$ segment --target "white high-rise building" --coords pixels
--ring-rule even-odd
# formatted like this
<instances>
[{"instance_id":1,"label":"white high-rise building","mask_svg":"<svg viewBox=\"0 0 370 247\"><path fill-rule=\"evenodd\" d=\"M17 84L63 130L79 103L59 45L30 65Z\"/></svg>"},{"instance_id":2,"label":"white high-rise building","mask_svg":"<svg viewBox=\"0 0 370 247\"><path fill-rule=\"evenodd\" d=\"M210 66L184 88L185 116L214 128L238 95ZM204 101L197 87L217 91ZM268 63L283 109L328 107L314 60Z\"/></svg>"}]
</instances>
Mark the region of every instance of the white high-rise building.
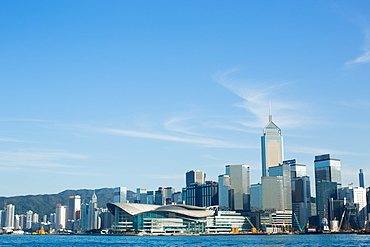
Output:
<instances>
[{"instance_id":1,"label":"white high-rise building","mask_svg":"<svg viewBox=\"0 0 370 247\"><path fill-rule=\"evenodd\" d=\"M249 171L250 167L246 165L226 165L226 175L229 175L230 179L230 186L233 191L233 202L234 208L231 210L250 210L250 173Z\"/></svg>"},{"instance_id":2,"label":"white high-rise building","mask_svg":"<svg viewBox=\"0 0 370 247\"><path fill-rule=\"evenodd\" d=\"M32 227L33 216L33 212L30 210L26 212L26 229L31 229Z\"/></svg>"},{"instance_id":3,"label":"white high-rise building","mask_svg":"<svg viewBox=\"0 0 370 247\"><path fill-rule=\"evenodd\" d=\"M15 210L15 206L12 204L8 204L6 207L6 218L5 227L9 229L14 229L14 220Z\"/></svg>"},{"instance_id":4,"label":"white high-rise building","mask_svg":"<svg viewBox=\"0 0 370 247\"><path fill-rule=\"evenodd\" d=\"M114 197L113 202L116 203L126 203L127 201L127 187L115 187L114 190Z\"/></svg>"},{"instance_id":5,"label":"white high-rise building","mask_svg":"<svg viewBox=\"0 0 370 247\"><path fill-rule=\"evenodd\" d=\"M78 218L79 213L77 213L81 211L81 196L78 195L74 196L69 196L68 214L68 216L67 220L71 220L76 221Z\"/></svg>"},{"instance_id":6,"label":"white high-rise building","mask_svg":"<svg viewBox=\"0 0 370 247\"><path fill-rule=\"evenodd\" d=\"M55 229L58 230L62 230L66 229L67 215L67 207L63 205L59 204L56 205L55 222Z\"/></svg>"}]
</instances>

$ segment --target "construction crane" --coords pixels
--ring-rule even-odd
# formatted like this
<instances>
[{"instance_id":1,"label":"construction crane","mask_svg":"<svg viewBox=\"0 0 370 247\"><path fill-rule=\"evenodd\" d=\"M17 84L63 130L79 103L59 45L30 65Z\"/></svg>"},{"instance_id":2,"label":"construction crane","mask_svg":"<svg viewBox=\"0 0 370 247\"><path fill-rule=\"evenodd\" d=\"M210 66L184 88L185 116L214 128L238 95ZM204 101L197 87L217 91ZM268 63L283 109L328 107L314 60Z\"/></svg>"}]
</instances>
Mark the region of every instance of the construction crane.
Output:
<instances>
[{"instance_id":1,"label":"construction crane","mask_svg":"<svg viewBox=\"0 0 370 247\"><path fill-rule=\"evenodd\" d=\"M305 228L304 230L304 226L301 227L297 216L294 212L294 217L297 223L298 228L300 232L304 232Z\"/></svg>"},{"instance_id":2,"label":"construction crane","mask_svg":"<svg viewBox=\"0 0 370 247\"><path fill-rule=\"evenodd\" d=\"M257 230L253 223L251 221L248 217L245 217L250 225L251 227L251 232L257 232Z\"/></svg>"}]
</instances>

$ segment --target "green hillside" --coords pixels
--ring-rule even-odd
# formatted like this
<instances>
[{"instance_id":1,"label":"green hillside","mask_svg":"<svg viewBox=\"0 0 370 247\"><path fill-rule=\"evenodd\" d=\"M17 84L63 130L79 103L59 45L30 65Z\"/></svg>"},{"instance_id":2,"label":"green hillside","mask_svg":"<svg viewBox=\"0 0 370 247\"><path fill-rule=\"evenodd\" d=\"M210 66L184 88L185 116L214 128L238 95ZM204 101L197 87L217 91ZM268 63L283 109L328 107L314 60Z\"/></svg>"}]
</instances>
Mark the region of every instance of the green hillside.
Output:
<instances>
[{"instance_id":1,"label":"green hillside","mask_svg":"<svg viewBox=\"0 0 370 247\"><path fill-rule=\"evenodd\" d=\"M33 212L38 213L41 217L46 214L55 213L55 208L56 204L68 205L68 196L80 195L82 203L88 203L90 200L95 190L98 200L98 207L104 208L108 202L113 202L113 188L103 188L99 189L93 190L88 189L70 190L66 190L56 194L32 195L23 196L5 197L0 197L0 209L6 204L11 204L15 205L15 214L25 214L27 210L32 210ZM133 201L136 195L133 191L127 191L127 196L129 201Z\"/></svg>"}]
</instances>

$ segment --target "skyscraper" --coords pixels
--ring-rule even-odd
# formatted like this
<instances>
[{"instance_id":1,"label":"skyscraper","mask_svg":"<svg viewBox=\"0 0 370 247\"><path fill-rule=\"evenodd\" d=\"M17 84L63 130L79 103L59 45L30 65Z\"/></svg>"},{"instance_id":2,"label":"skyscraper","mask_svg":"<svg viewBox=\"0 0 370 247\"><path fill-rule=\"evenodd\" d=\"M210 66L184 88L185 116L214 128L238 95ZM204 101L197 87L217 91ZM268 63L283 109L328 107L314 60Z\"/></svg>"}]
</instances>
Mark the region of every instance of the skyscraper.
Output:
<instances>
[{"instance_id":1,"label":"skyscraper","mask_svg":"<svg viewBox=\"0 0 370 247\"><path fill-rule=\"evenodd\" d=\"M12 204L8 204L6 207L6 218L5 227L9 229L14 229L14 220L15 210L15 206Z\"/></svg>"},{"instance_id":2,"label":"skyscraper","mask_svg":"<svg viewBox=\"0 0 370 247\"><path fill-rule=\"evenodd\" d=\"M127 187L115 187L114 190L114 197L113 202L116 203L126 203L127 201Z\"/></svg>"},{"instance_id":3,"label":"skyscraper","mask_svg":"<svg viewBox=\"0 0 370 247\"><path fill-rule=\"evenodd\" d=\"M359 187L365 188L364 181L364 176L363 171L361 168L359 171Z\"/></svg>"},{"instance_id":4,"label":"skyscraper","mask_svg":"<svg viewBox=\"0 0 370 247\"><path fill-rule=\"evenodd\" d=\"M59 204L56 205L55 222L55 226L56 230L62 230L66 229L67 215L67 207L63 205Z\"/></svg>"},{"instance_id":5,"label":"skyscraper","mask_svg":"<svg viewBox=\"0 0 370 247\"><path fill-rule=\"evenodd\" d=\"M262 205L264 210L273 211L283 211L292 210L292 206L291 175L291 169L290 164L282 164L282 165L271 167L269 171L270 176L262 177L262 201L263 201Z\"/></svg>"},{"instance_id":6,"label":"skyscraper","mask_svg":"<svg viewBox=\"0 0 370 247\"><path fill-rule=\"evenodd\" d=\"M226 175L229 175L230 179L230 186L233 191L233 203L234 207L233 210L250 210L250 170L249 172L250 167L246 165L226 165Z\"/></svg>"},{"instance_id":7,"label":"skyscraper","mask_svg":"<svg viewBox=\"0 0 370 247\"><path fill-rule=\"evenodd\" d=\"M231 202L230 193L231 188L230 181L230 176L228 175L219 175L218 178L218 197L219 205L221 208L229 210L231 208L233 208L233 205L229 205L233 202Z\"/></svg>"},{"instance_id":8,"label":"skyscraper","mask_svg":"<svg viewBox=\"0 0 370 247\"><path fill-rule=\"evenodd\" d=\"M282 163L283 158L284 160L283 151L283 138L281 135L281 130L272 120L272 115L269 115L269 121L263 130L263 136L261 136L261 142L262 164L262 176L269 176L268 168L272 167L277 166Z\"/></svg>"},{"instance_id":9,"label":"skyscraper","mask_svg":"<svg viewBox=\"0 0 370 247\"><path fill-rule=\"evenodd\" d=\"M88 224L88 229L92 230L94 229L98 229L99 227L99 217L97 203L97 197L95 193L95 191L88 206L88 219L89 217Z\"/></svg>"},{"instance_id":10,"label":"skyscraper","mask_svg":"<svg viewBox=\"0 0 370 247\"><path fill-rule=\"evenodd\" d=\"M81 209L81 197L78 195L74 196L69 196L68 214L68 220L71 220L76 221L78 218L78 213Z\"/></svg>"},{"instance_id":11,"label":"skyscraper","mask_svg":"<svg viewBox=\"0 0 370 247\"><path fill-rule=\"evenodd\" d=\"M198 185L201 185L205 183L206 174L205 173L198 170L191 170L187 172L186 173L186 186L189 186L194 183L198 183Z\"/></svg>"},{"instance_id":12,"label":"skyscraper","mask_svg":"<svg viewBox=\"0 0 370 247\"><path fill-rule=\"evenodd\" d=\"M328 201L330 198L337 199L337 190L342 186L341 179L341 165L339 159L334 159L330 158L330 154L321 155L315 156L314 164L315 170L315 175L316 197L316 202L317 214L321 222L322 217L324 213L327 213L328 205Z\"/></svg>"}]
</instances>

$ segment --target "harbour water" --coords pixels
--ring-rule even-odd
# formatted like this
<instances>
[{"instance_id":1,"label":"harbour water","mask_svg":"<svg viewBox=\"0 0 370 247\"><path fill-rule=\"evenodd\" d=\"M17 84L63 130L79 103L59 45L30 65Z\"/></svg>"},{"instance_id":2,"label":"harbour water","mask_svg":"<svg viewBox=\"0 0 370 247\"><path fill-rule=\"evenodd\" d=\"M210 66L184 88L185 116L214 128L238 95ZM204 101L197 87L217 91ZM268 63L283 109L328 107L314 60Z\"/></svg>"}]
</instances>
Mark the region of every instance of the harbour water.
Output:
<instances>
[{"instance_id":1,"label":"harbour water","mask_svg":"<svg viewBox=\"0 0 370 247\"><path fill-rule=\"evenodd\" d=\"M223 235L207 236L100 236L72 235L0 235L0 246L78 246L161 246L165 247L176 246L200 247L213 246L304 246L370 246L370 235L344 234L319 234L311 235L307 234L305 235L235 235L227 236Z\"/></svg>"}]
</instances>

